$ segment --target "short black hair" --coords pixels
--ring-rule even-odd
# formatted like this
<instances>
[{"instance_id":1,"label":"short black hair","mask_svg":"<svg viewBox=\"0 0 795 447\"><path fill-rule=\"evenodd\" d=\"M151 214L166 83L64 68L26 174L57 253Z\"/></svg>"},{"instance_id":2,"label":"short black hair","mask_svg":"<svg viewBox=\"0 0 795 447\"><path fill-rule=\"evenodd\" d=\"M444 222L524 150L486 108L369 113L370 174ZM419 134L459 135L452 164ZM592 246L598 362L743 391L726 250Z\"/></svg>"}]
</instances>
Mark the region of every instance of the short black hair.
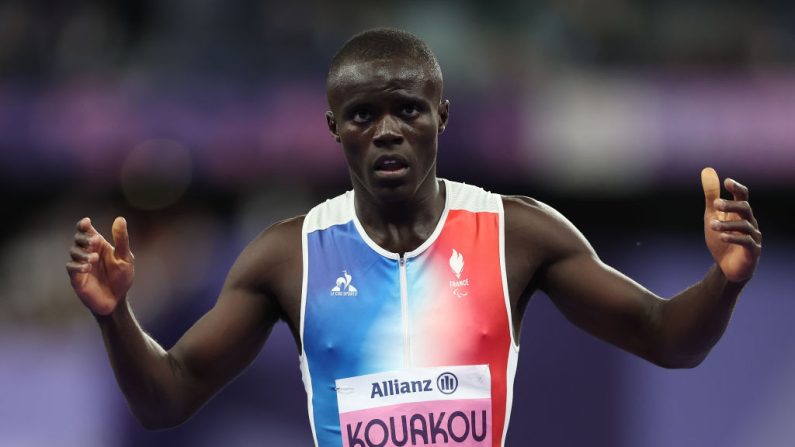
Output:
<instances>
[{"instance_id":1,"label":"short black hair","mask_svg":"<svg viewBox=\"0 0 795 447\"><path fill-rule=\"evenodd\" d=\"M442 75L440 66L430 47L421 39L415 35L403 30L392 28L375 28L358 33L350 38L336 53L332 59L327 76L327 84L331 81L341 67L347 64L374 60L385 59L405 58L413 61L428 69L430 74L442 82Z\"/></svg>"}]
</instances>

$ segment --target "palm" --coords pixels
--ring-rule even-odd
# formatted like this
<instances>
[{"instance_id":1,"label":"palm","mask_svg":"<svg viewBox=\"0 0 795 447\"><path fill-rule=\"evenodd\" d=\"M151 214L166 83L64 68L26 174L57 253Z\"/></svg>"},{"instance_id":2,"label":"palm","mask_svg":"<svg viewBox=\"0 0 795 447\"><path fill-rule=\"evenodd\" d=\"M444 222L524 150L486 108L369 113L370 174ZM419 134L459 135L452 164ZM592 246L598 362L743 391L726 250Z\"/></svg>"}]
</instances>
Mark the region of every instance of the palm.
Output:
<instances>
[{"instance_id":1,"label":"palm","mask_svg":"<svg viewBox=\"0 0 795 447\"><path fill-rule=\"evenodd\" d=\"M132 283L134 275L133 255L129 250L126 223L123 219L118 219L114 222L113 229L115 248L91 226L89 219L83 219L78 225L78 232L72 252L73 261L67 264L72 286L83 304L95 313L106 315L112 312L120 301L125 297Z\"/></svg>"},{"instance_id":2,"label":"palm","mask_svg":"<svg viewBox=\"0 0 795 447\"><path fill-rule=\"evenodd\" d=\"M707 168L702 171L702 183L704 190L706 202L706 207L704 217L704 229L706 243L714 259L726 277L731 281L742 281L751 277L757 265L761 252L761 234L758 230L758 225L751 211L748 201L748 192L746 188L733 180L726 180L725 186L734 195L733 200L720 201L720 183L716 172L712 168Z\"/></svg>"},{"instance_id":3,"label":"palm","mask_svg":"<svg viewBox=\"0 0 795 447\"><path fill-rule=\"evenodd\" d=\"M113 248L105 241L106 246L100 252L100 259L90 272L76 274L73 280L73 286L77 294L86 306L98 313L105 313L101 310L115 307L116 303L124 297L132 282L133 276L133 263L115 257Z\"/></svg>"},{"instance_id":4,"label":"palm","mask_svg":"<svg viewBox=\"0 0 795 447\"><path fill-rule=\"evenodd\" d=\"M709 222L715 219L723 221L726 220L737 220L740 218L732 213L725 213L719 212L705 217L705 237L707 245L715 261L719 266L726 277L732 280L741 280L750 277L756 266L756 260L753 254L748 248L734 244L729 243L721 240L720 233L709 230Z\"/></svg>"}]
</instances>

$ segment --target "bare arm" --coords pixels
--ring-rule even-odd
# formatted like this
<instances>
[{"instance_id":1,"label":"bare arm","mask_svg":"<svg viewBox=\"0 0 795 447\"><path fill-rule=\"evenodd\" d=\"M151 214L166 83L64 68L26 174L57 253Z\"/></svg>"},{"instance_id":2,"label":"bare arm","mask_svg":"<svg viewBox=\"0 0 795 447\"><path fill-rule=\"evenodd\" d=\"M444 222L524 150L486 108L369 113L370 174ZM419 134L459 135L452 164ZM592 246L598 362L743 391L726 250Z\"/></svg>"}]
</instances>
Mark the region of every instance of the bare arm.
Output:
<instances>
[{"instance_id":1,"label":"bare arm","mask_svg":"<svg viewBox=\"0 0 795 447\"><path fill-rule=\"evenodd\" d=\"M741 289L753 273L761 251L761 235L747 203L747 189L730 180L726 181L727 188L735 195L734 199L718 205L723 211L715 209L715 201L719 195L716 173L705 170L704 187L707 204L705 214L705 238L716 262L704 279L668 300L659 297L624 275L601 262L583 236L561 215L545 205L533 201L523 212L518 206L512 206L518 220L534 221L538 234L517 238L525 248L534 247L544 253L544 260L538 264L534 281L538 288L545 291L569 320L594 335L659 365L667 367L692 367L700 363L725 330Z\"/></svg>"},{"instance_id":2,"label":"bare arm","mask_svg":"<svg viewBox=\"0 0 795 447\"><path fill-rule=\"evenodd\" d=\"M82 301L95 315L101 329L109 357L119 384L133 412L147 428L164 428L176 425L187 419L217 391L242 371L255 357L280 315L280 308L275 299L272 286L283 265L283 251L293 240L289 238L290 224L277 225L265 232L246 248L232 267L214 307L188 330L168 352L140 328L125 297L132 282L133 259L127 240L126 223L121 219L115 220L113 230L115 247L111 246L91 225L87 218L79 222L72 253L72 261L67 264L73 287Z\"/></svg>"}]
</instances>

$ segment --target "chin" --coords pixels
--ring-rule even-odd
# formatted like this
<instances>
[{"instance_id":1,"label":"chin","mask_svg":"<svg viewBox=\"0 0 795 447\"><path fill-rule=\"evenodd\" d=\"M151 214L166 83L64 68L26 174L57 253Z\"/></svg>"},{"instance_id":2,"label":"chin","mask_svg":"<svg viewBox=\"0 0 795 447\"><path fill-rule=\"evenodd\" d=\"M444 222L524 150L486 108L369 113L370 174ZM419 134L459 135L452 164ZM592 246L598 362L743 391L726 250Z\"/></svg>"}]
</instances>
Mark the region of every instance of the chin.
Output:
<instances>
[{"instance_id":1,"label":"chin","mask_svg":"<svg viewBox=\"0 0 795 447\"><path fill-rule=\"evenodd\" d=\"M396 203L410 200L415 194L418 186L408 179L398 179L386 181L379 179L374 179L371 183L369 189L374 198L381 202L388 203Z\"/></svg>"}]
</instances>

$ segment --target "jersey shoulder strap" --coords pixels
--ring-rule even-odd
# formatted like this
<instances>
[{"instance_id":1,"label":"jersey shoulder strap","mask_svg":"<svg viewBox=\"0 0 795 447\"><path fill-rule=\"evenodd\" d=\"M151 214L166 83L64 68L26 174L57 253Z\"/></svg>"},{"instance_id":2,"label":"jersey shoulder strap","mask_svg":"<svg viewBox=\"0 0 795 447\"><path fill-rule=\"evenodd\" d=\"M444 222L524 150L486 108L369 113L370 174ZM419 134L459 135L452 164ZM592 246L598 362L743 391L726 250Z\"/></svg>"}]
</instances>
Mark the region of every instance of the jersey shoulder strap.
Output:
<instances>
[{"instance_id":1,"label":"jersey shoulder strap","mask_svg":"<svg viewBox=\"0 0 795 447\"><path fill-rule=\"evenodd\" d=\"M464 210L472 212L487 212L502 213L502 207L501 196L487 191L480 187L463 183L445 180L449 202L449 209L454 210Z\"/></svg>"},{"instance_id":2,"label":"jersey shoulder strap","mask_svg":"<svg viewBox=\"0 0 795 447\"><path fill-rule=\"evenodd\" d=\"M303 233L306 234L319 230L323 230L332 226L345 224L349 222L353 219L353 209L352 205L353 195L353 191L348 191L344 193L317 205L308 212L304 220L303 227Z\"/></svg>"}]
</instances>

